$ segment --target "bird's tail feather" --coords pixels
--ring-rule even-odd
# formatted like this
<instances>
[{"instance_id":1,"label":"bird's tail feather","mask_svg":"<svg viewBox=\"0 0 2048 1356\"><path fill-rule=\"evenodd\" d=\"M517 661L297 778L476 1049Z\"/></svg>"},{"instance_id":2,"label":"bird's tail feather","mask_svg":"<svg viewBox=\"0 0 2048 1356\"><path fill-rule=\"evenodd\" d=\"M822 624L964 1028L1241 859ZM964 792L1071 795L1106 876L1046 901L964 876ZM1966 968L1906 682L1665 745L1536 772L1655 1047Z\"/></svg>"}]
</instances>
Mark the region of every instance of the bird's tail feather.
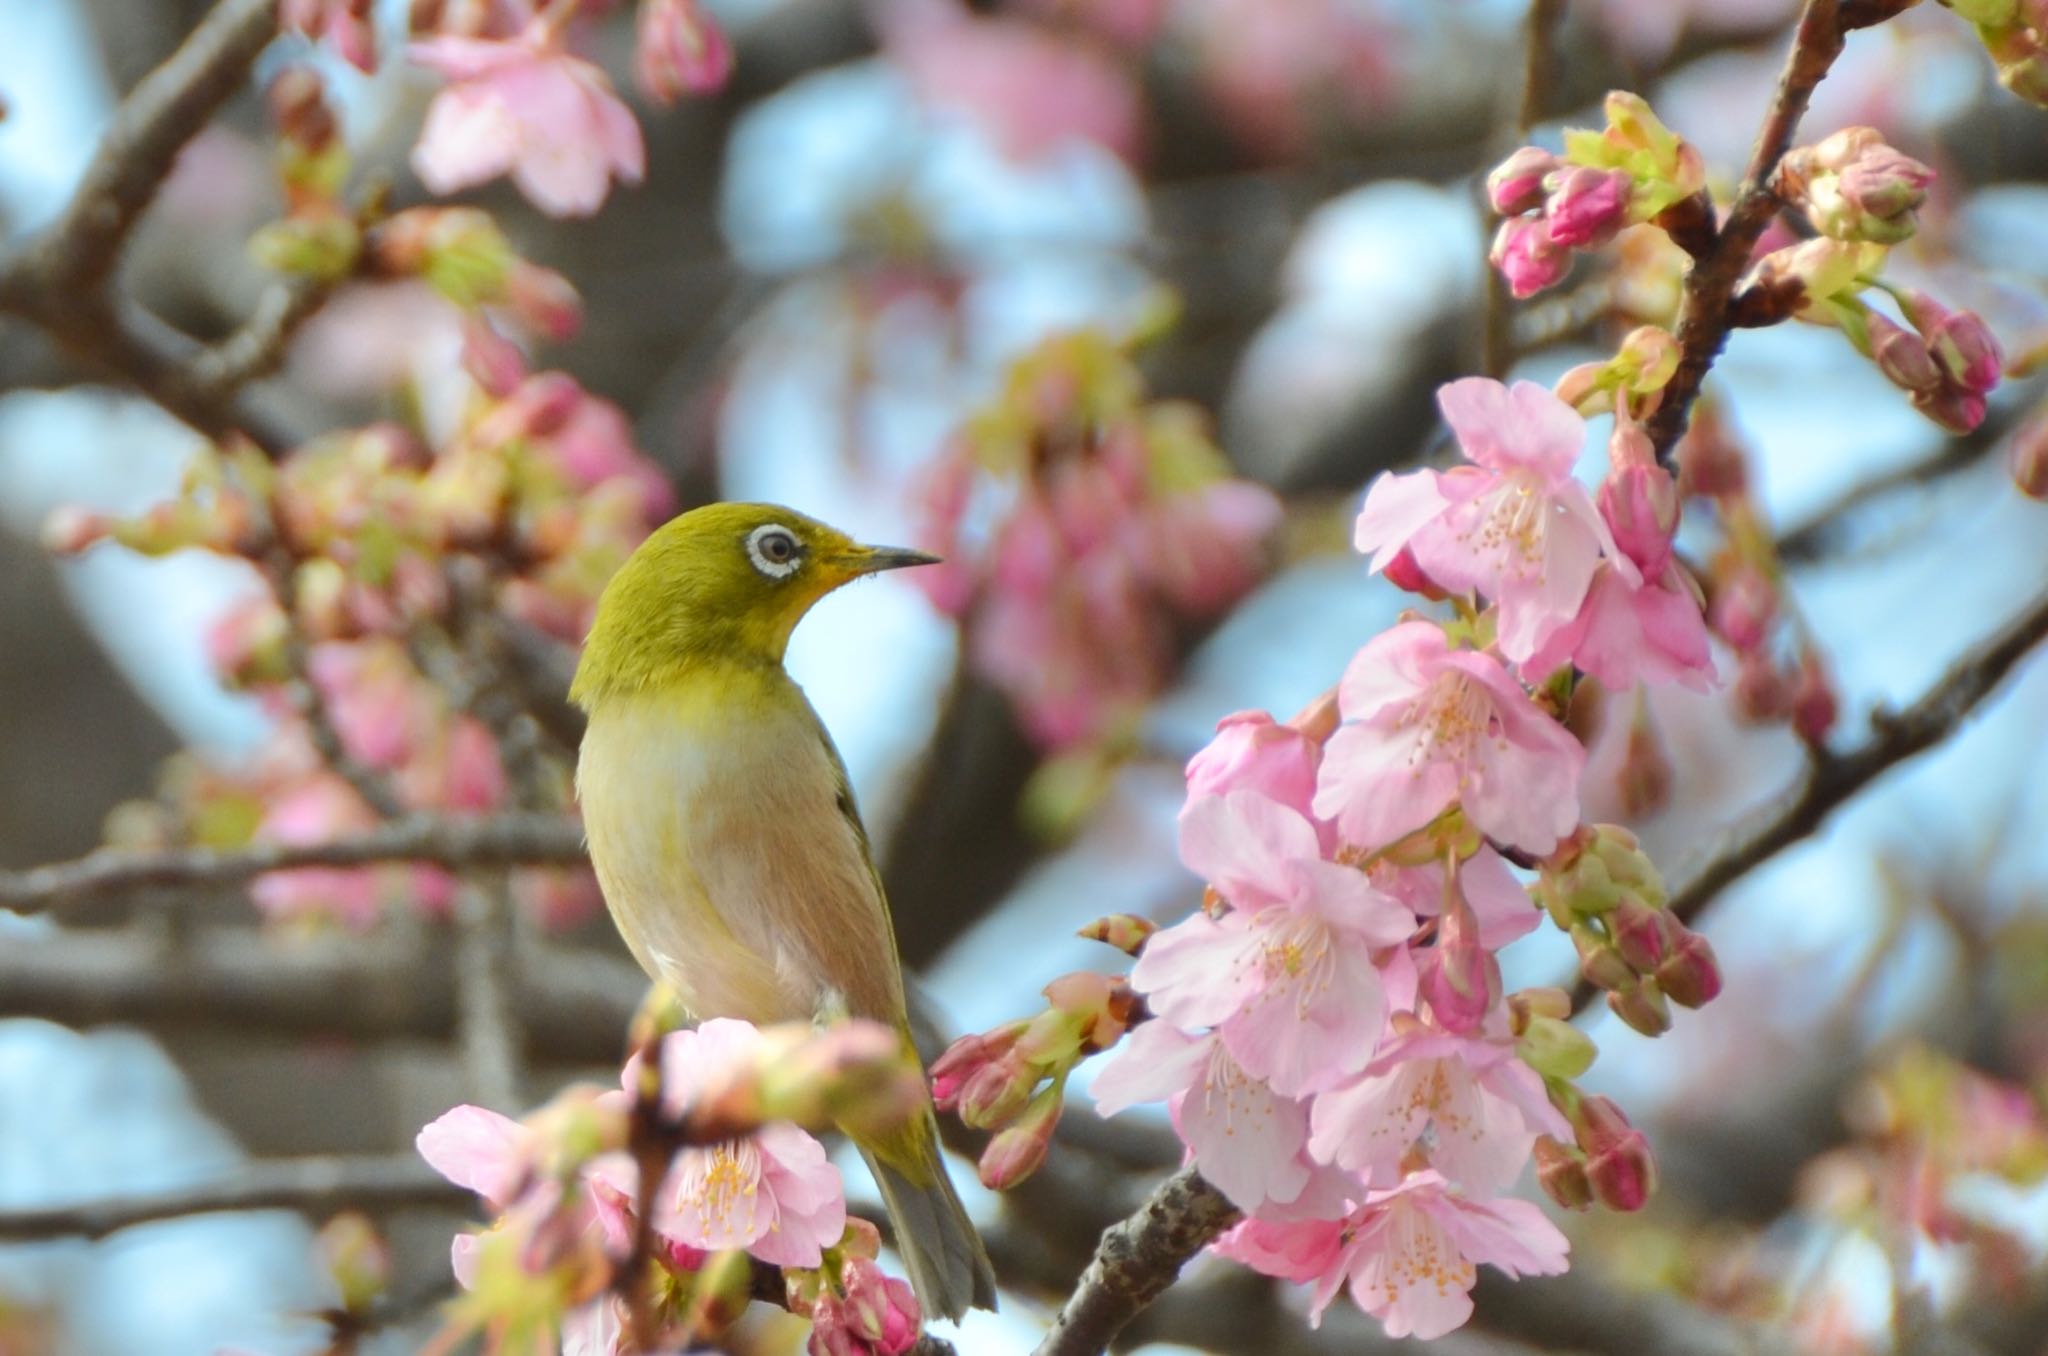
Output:
<instances>
[{"instance_id":1,"label":"bird's tail feather","mask_svg":"<svg viewBox=\"0 0 2048 1356\"><path fill-rule=\"evenodd\" d=\"M936 1143L936 1126L927 1120L928 1148L915 1176L884 1160L864 1145L860 1150L879 1187L894 1228L896 1246L906 1268L910 1283L927 1318L960 1319L970 1306L990 1310L996 1308L996 1285L993 1269L977 1233L951 1183Z\"/></svg>"}]
</instances>

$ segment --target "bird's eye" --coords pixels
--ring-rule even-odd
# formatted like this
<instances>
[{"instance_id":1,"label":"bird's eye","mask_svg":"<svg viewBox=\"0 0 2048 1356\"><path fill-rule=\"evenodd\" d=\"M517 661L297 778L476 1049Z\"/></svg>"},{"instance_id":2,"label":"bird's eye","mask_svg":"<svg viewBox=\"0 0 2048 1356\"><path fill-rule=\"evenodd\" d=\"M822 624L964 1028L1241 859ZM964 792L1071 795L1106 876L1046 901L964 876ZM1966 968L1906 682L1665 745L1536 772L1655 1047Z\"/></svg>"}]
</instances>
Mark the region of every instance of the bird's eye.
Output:
<instances>
[{"instance_id":1,"label":"bird's eye","mask_svg":"<svg viewBox=\"0 0 2048 1356\"><path fill-rule=\"evenodd\" d=\"M779 524L767 524L753 530L745 541L751 563L763 575L776 579L786 578L801 566L802 546L791 530Z\"/></svg>"}]
</instances>

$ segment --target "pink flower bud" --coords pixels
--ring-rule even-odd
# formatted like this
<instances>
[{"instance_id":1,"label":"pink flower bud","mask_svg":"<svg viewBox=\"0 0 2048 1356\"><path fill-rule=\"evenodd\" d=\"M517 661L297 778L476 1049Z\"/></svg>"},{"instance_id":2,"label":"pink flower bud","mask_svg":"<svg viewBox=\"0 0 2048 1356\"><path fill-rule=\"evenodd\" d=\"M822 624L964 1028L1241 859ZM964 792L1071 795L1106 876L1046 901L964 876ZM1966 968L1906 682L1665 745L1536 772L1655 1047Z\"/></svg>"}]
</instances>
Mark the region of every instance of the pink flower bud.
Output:
<instances>
[{"instance_id":1,"label":"pink flower bud","mask_svg":"<svg viewBox=\"0 0 2048 1356\"><path fill-rule=\"evenodd\" d=\"M1968 311L1957 311L1946 316L1930 330L1923 330L1930 352L1951 382L1966 391L1983 395L1994 389L2002 375L2003 357L1999 344L1981 318Z\"/></svg>"},{"instance_id":2,"label":"pink flower bud","mask_svg":"<svg viewBox=\"0 0 2048 1356\"><path fill-rule=\"evenodd\" d=\"M1469 903L1461 895L1451 891L1439 919L1437 943L1422 974L1422 989L1433 1014L1446 1030L1463 1035L1477 1030L1502 994L1498 961L1480 944L1478 923Z\"/></svg>"},{"instance_id":3,"label":"pink flower bud","mask_svg":"<svg viewBox=\"0 0 2048 1356\"><path fill-rule=\"evenodd\" d=\"M867 1343L878 1356L897 1356L915 1342L921 1323L921 1312L908 1286L902 1280L887 1276L873 1260L853 1257L841 1267L845 1327Z\"/></svg>"},{"instance_id":4,"label":"pink flower bud","mask_svg":"<svg viewBox=\"0 0 2048 1356\"><path fill-rule=\"evenodd\" d=\"M560 272L518 260L510 266L505 279L505 301L523 323L536 333L557 341L567 340L576 334L582 322L582 302L574 286Z\"/></svg>"},{"instance_id":5,"label":"pink flower bud","mask_svg":"<svg viewBox=\"0 0 2048 1356\"><path fill-rule=\"evenodd\" d=\"M1669 559L1680 513L1679 489L1670 474L1654 462L1636 461L1627 449L1639 441L1647 450L1648 440L1638 427L1631 425L1618 428L1610 446L1615 467L1603 481L1598 494L1598 506L1618 545L1647 577L1660 575Z\"/></svg>"},{"instance_id":6,"label":"pink flower bud","mask_svg":"<svg viewBox=\"0 0 2048 1356\"><path fill-rule=\"evenodd\" d=\"M1765 723L1783 718L1790 710L1792 695L1792 681L1771 659L1759 650L1742 654L1734 691L1736 713L1750 723Z\"/></svg>"},{"instance_id":7,"label":"pink flower bud","mask_svg":"<svg viewBox=\"0 0 2048 1356\"><path fill-rule=\"evenodd\" d=\"M1449 596L1429 578L1409 548L1403 547L1393 558L1382 572L1383 576L1400 589L1439 602Z\"/></svg>"},{"instance_id":8,"label":"pink flower bud","mask_svg":"<svg viewBox=\"0 0 2048 1356\"><path fill-rule=\"evenodd\" d=\"M1140 953L1146 941L1157 929L1157 925L1151 921L1129 914L1112 914L1097 919L1081 928L1077 933L1080 938L1101 942L1116 948L1133 957Z\"/></svg>"},{"instance_id":9,"label":"pink flower bud","mask_svg":"<svg viewBox=\"0 0 2048 1356\"><path fill-rule=\"evenodd\" d=\"M1627 221L1633 179L1626 171L1571 166L1553 178L1553 187L1546 202L1545 215L1549 224L1549 238L1553 245L1577 248L1595 248L1608 243Z\"/></svg>"},{"instance_id":10,"label":"pink flower bud","mask_svg":"<svg viewBox=\"0 0 2048 1356\"><path fill-rule=\"evenodd\" d=\"M1581 974L1586 981L1598 988L1612 992L1636 984L1636 973L1619 951L1589 927L1579 926L1571 929L1571 937L1580 959Z\"/></svg>"},{"instance_id":11,"label":"pink flower bud","mask_svg":"<svg viewBox=\"0 0 2048 1356\"><path fill-rule=\"evenodd\" d=\"M1619 1211L1641 1210L1655 1190L1657 1173L1648 1142L1611 1100L1601 1096L1582 1097L1571 1118L1578 1145L1585 1155L1587 1176L1597 1199L1606 1207Z\"/></svg>"},{"instance_id":12,"label":"pink flower bud","mask_svg":"<svg viewBox=\"0 0 2048 1356\"><path fill-rule=\"evenodd\" d=\"M1645 979L1637 983L1608 993L1607 1000L1610 1009L1630 1028L1649 1037L1660 1036L1670 1029L1672 1020L1668 1004L1654 980Z\"/></svg>"},{"instance_id":13,"label":"pink flower bud","mask_svg":"<svg viewBox=\"0 0 2048 1356\"><path fill-rule=\"evenodd\" d=\"M1820 743L1832 728L1838 716L1838 700L1824 661L1809 647L1802 655L1800 666L1791 690L1790 715L1794 730L1809 743Z\"/></svg>"},{"instance_id":14,"label":"pink flower bud","mask_svg":"<svg viewBox=\"0 0 2048 1356\"><path fill-rule=\"evenodd\" d=\"M1840 188L1843 197L1859 211L1874 217L1888 220L1907 216L1924 202L1927 188L1935 178L1934 170L1882 143L1877 143L1840 170Z\"/></svg>"},{"instance_id":15,"label":"pink flower bud","mask_svg":"<svg viewBox=\"0 0 2048 1356\"><path fill-rule=\"evenodd\" d=\"M1543 204L1545 198L1544 179L1561 163L1550 153L1536 146L1523 146L1490 172L1487 179L1487 198L1496 213L1510 217L1533 211Z\"/></svg>"},{"instance_id":16,"label":"pink flower bud","mask_svg":"<svg viewBox=\"0 0 2048 1356\"><path fill-rule=\"evenodd\" d=\"M1747 487L1747 465L1743 451L1730 434L1723 418L1714 404L1703 400L1696 409L1689 429L1678 445L1676 455L1679 467L1681 497L1732 498L1745 495Z\"/></svg>"},{"instance_id":17,"label":"pink flower bud","mask_svg":"<svg viewBox=\"0 0 2048 1356\"><path fill-rule=\"evenodd\" d=\"M1871 346L1871 355L1881 373L1895 386L1913 392L1938 390L1944 383L1943 373L1923 339L1874 311L1867 318L1867 329Z\"/></svg>"},{"instance_id":18,"label":"pink flower bud","mask_svg":"<svg viewBox=\"0 0 2048 1356\"><path fill-rule=\"evenodd\" d=\"M1618 779L1618 787L1623 809L1632 818L1640 818L1656 813L1669 802L1674 771L1644 707L1639 705L1631 722Z\"/></svg>"},{"instance_id":19,"label":"pink flower bud","mask_svg":"<svg viewBox=\"0 0 2048 1356\"><path fill-rule=\"evenodd\" d=\"M1736 561L1716 585L1709 615L1710 624L1734 649L1746 655L1762 646L1777 615L1779 601L1775 586L1761 570L1745 562Z\"/></svg>"},{"instance_id":20,"label":"pink flower bud","mask_svg":"<svg viewBox=\"0 0 2048 1356\"><path fill-rule=\"evenodd\" d=\"M1538 218L1514 218L1503 222L1495 238L1490 255L1491 261L1509 284L1512 294L1519 299L1529 297L1561 281L1570 268L1570 252L1551 241L1547 223Z\"/></svg>"},{"instance_id":21,"label":"pink flower bud","mask_svg":"<svg viewBox=\"0 0 2048 1356\"><path fill-rule=\"evenodd\" d=\"M1671 952L1657 969L1655 977L1659 988L1671 1001L1690 1009L1700 1008L1719 994L1723 986L1723 980L1713 948L1706 938L1695 932L1687 930L1681 932Z\"/></svg>"},{"instance_id":22,"label":"pink flower bud","mask_svg":"<svg viewBox=\"0 0 2048 1356\"><path fill-rule=\"evenodd\" d=\"M2048 416L2038 411L2018 428L2013 436L2008 455L2008 467L2015 485L2022 494L2037 500L2048 499Z\"/></svg>"},{"instance_id":23,"label":"pink flower bud","mask_svg":"<svg viewBox=\"0 0 2048 1356\"><path fill-rule=\"evenodd\" d=\"M731 46L720 27L702 12L695 0L643 0L638 15L635 72L640 88L660 103L673 104L684 94L706 94L718 90L728 79L734 62Z\"/></svg>"},{"instance_id":24,"label":"pink flower bud","mask_svg":"<svg viewBox=\"0 0 2048 1356\"><path fill-rule=\"evenodd\" d=\"M1586 1170L1584 1155L1574 1148L1563 1144L1548 1134L1537 1137L1532 1150L1539 1184L1544 1192L1561 1207L1570 1210L1584 1210L1594 1202L1594 1192Z\"/></svg>"},{"instance_id":25,"label":"pink flower bud","mask_svg":"<svg viewBox=\"0 0 2048 1356\"><path fill-rule=\"evenodd\" d=\"M979 1178L990 1190L1003 1190L1016 1185L1034 1173L1044 1160L1062 1108L1059 1088L1050 1088L1036 1098L1027 1112L1013 1125L1001 1131L992 1139L979 1160Z\"/></svg>"},{"instance_id":26,"label":"pink flower bud","mask_svg":"<svg viewBox=\"0 0 2048 1356\"><path fill-rule=\"evenodd\" d=\"M1643 974L1654 971L1668 952L1673 938L1668 914L1663 910L1650 908L1634 898L1627 898L1609 915L1608 923L1615 948L1632 969Z\"/></svg>"},{"instance_id":27,"label":"pink flower bud","mask_svg":"<svg viewBox=\"0 0 2048 1356\"><path fill-rule=\"evenodd\" d=\"M465 317L463 324L462 362L464 369L488 395L501 399L510 395L527 376L525 359L518 347L500 333L480 315L472 314Z\"/></svg>"},{"instance_id":28,"label":"pink flower bud","mask_svg":"<svg viewBox=\"0 0 2048 1356\"><path fill-rule=\"evenodd\" d=\"M1988 405L1983 395L1954 387L1945 387L1933 392L1915 392L1910 402L1918 411L1942 428L1956 435L1969 434L1982 424L1988 410Z\"/></svg>"}]
</instances>

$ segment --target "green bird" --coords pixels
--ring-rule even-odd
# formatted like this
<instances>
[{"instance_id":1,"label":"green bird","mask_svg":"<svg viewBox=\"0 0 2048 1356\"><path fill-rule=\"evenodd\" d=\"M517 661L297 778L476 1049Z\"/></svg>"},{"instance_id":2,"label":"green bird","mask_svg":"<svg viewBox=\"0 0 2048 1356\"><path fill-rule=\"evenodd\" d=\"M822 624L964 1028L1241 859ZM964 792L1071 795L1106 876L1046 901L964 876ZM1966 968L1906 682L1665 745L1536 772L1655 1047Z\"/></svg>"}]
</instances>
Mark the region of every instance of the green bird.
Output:
<instances>
[{"instance_id":1,"label":"green bird","mask_svg":"<svg viewBox=\"0 0 2048 1356\"><path fill-rule=\"evenodd\" d=\"M782 664L791 632L816 601L854 578L936 560L922 552L862 545L823 523L777 505L727 503L697 508L666 523L641 545L605 588L570 694L589 717L576 778L591 858L612 916L642 968L671 987L695 1018L738 1018L757 1024L854 1016L887 1023L910 1040L901 970L885 896L843 762L815 711ZM995 1279L984 1249L947 1176L930 1105L903 1129L882 1139L853 1138L880 1187L913 1288L926 1314L958 1319L969 1306L995 1307Z\"/></svg>"}]
</instances>

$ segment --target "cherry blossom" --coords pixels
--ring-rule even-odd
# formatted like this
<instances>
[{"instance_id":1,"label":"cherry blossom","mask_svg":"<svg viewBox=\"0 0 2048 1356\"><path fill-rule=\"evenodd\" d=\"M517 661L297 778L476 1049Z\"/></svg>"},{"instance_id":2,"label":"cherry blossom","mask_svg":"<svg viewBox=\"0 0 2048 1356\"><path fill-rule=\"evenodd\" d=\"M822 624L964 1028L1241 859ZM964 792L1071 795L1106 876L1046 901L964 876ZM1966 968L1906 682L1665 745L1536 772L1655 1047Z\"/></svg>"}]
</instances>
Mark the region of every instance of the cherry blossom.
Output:
<instances>
[{"instance_id":1,"label":"cherry blossom","mask_svg":"<svg viewBox=\"0 0 2048 1356\"><path fill-rule=\"evenodd\" d=\"M505 1115L479 1106L463 1105L450 1110L423 1128L416 1138L416 1148L427 1163L453 1183L473 1191L498 1210L510 1203L524 1184L539 1137L532 1129Z\"/></svg>"},{"instance_id":2,"label":"cherry blossom","mask_svg":"<svg viewBox=\"0 0 2048 1356\"><path fill-rule=\"evenodd\" d=\"M1527 1162L1535 1137L1542 1132L1569 1140L1572 1128L1550 1103L1540 1077L1517 1057L1506 1040L1469 1038L1414 1023L1390 1041L1356 1081L1317 1096L1312 1109L1310 1151L1315 1158L1357 1173L1369 1184L1389 1185L1399 1181L1401 1160L1428 1130L1432 1166L1467 1190L1483 1194L1511 1187Z\"/></svg>"},{"instance_id":3,"label":"cherry blossom","mask_svg":"<svg viewBox=\"0 0 2048 1356\"><path fill-rule=\"evenodd\" d=\"M1384 475L1372 486L1356 525L1357 549L1373 552L1371 569L1383 571L1405 546L1430 579L1449 592L1477 591L1499 605L1499 648L1510 660L1522 660L1576 616L1601 555L1616 556L1612 540L1586 489L1571 477L1585 438L1584 419L1548 389L1525 381L1510 388L1485 378L1466 378L1439 389L1438 404L1472 466ZM1632 577L1635 566L1622 561L1617 567Z\"/></svg>"},{"instance_id":4,"label":"cherry blossom","mask_svg":"<svg viewBox=\"0 0 2048 1356\"><path fill-rule=\"evenodd\" d=\"M1348 721L1327 742L1313 809L1334 820L1347 842L1376 849L1422 827L1456 802L1474 827L1498 843L1538 854L1549 852L1578 822L1578 786L1586 751L1570 733L1536 706L1497 660L1483 653L1453 649L1440 628L1424 620L1399 624L1367 644L1350 663L1339 688L1339 708Z\"/></svg>"},{"instance_id":5,"label":"cherry blossom","mask_svg":"<svg viewBox=\"0 0 2048 1356\"><path fill-rule=\"evenodd\" d=\"M1242 1067L1215 1033L1192 1037L1157 1019L1140 1025L1096 1075L1092 1088L1099 1113L1107 1117L1142 1102L1166 1101L1175 1128L1204 1177L1245 1212L1277 1219L1343 1211L1350 1179L1312 1161L1306 1152L1310 1126L1309 1105L1280 1095Z\"/></svg>"},{"instance_id":6,"label":"cherry blossom","mask_svg":"<svg viewBox=\"0 0 2048 1356\"><path fill-rule=\"evenodd\" d=\"M1225 1044L1243 1067L1290 1097L1312 1091L1364 1068L1379 1037L1386 1012L1386 992L1371 952L1403 942L1413 927L1412 914L1377 891L1355 870L1322 860L1315 827L1299 814L1252 791L1194 799L1181 813L1181 859L1211 883L1233 907L1217 919L1202 912L1152 937L1132 974L1132 984L1149 996L1155 1013L1187 1029L1218 1026Z\"/></svg>"},{"instance_id":7,"label":"cherry blossom","mask_svg":"<svg viewBox=\"0 0 2048 1356\"><path fill-rule=\"evenodd\" d=\"M602 207L612 179L638 184L644 173L645 152L639 126L600 69L565 52L546 27L536 24L516 40L496 41L444 35L411 45L409 56L451 80L431 103L411 165L434 194L452 193L507 174L535 207L554 216L584 216Z\"/></svg>"},{"instance_id":8,"label":"cherry blossom","mask_svg":"<svg viewBox=\"0 0 2048 1356\"><path fill-rule=\"evenodd\" d=\"M1264 711L1241 711L1223 717L1217 724L1215 737L1191 758L1185 769L1188 797L1219 796L1234 790L1254 791L1309 818L1321 753L1319 745L1293 726L1277 723Z\"/></svg>"},{"instance_id":9,"label":"cherry blossom","mask_svg":"<svg viewBox=\"0 0 2048 1356\"><path fill-rule=\"evenodd\" d=\"M1341 1220L1283 1222L1255 1219L1240 1224L1216 1244L1214 1250L1265 1274L1312 1283L1312 1322L1319 1325L1322 1312L1346 1284L1359 1307L1381 1320L1389 1337L1437 1338L1461 1326L1472 1314L1471 1290L1479 1265L1491 1265L1510 1276L1559 1274L1565 1269L1569 1243L1534 1204L1514 1199L1476 1200L1459 1193L1435 1170L1411 1172L1398 1187L1368 1194L1363 1205Z\"/></svg>"},{"instance_id":10,"label":"cherry blossom","mask_svg":"<svg viewBox=\"0 0 2048 1356\"><path fill-rule=\"evenodd\" d=\"M1536 929L1542 916L1503 858L1489 846L1484 845L1456 867L1452 884L1471 909L1478 926L1480 945L1495 951ZM1445 900L1445 867L1441 862L1409 867L1382 860L1369 866L1368 873L1372 883L1423 919L1440 914Z\"/></svg>"}]
</instances>

